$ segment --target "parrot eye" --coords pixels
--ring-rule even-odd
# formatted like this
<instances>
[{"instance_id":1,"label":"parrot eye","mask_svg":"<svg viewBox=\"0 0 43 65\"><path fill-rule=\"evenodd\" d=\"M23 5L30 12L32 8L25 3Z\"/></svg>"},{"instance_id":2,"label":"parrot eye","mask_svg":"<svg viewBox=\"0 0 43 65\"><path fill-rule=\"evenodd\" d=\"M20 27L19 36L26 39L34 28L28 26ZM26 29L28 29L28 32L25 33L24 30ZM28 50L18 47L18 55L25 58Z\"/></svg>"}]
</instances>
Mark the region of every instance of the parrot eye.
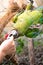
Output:
<instances>
[{"instance_id":1,"label":"parrot eye","mask_svg":"<svg viewBox=\"0 0 43 65\"><path fill-rule=\"evenodd\" d=\"M13 34L10 34L10 38L12 35Z\"/></svg>"}]
</instances>

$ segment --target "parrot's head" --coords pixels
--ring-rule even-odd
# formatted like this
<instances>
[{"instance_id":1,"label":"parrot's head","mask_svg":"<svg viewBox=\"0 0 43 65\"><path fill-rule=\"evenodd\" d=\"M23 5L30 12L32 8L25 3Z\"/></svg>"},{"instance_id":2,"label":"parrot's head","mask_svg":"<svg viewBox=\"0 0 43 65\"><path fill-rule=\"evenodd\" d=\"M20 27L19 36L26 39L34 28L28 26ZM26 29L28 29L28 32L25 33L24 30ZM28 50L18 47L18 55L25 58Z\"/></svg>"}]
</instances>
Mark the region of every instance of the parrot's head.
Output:
<instances>
[{"instance_id":1,"label":"parrot's head","mask_svg":"<svg viewBox=\"0 0 43 65\"><path fill-rule=\"evenodd\" d=\"M12 35L14 38L14 39L18 37L18 32L16 30L12 30L5 35L5 39L9 39Z\"/></svg>"}]
</instances>

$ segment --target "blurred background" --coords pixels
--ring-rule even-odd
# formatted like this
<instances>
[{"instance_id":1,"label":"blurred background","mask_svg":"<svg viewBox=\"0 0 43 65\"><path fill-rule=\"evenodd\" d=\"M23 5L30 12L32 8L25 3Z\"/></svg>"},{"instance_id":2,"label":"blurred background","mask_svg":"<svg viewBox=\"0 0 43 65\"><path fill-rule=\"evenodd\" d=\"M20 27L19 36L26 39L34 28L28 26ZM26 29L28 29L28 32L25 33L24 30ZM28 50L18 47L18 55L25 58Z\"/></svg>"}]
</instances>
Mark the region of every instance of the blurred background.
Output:
<instances>
[{"instance_id":1,"label":"blurred background","mask_svg":"<svg viewBox=\"0 0 43 65\"><path fill-rule=\"evenodd\" d=\"M5 14L9 5L9 1L11 0L0 0L0 18ZM35 0L34 1L33 5L36 7L37 7L37 5L35 1ZM29 0L26 1L29 2Z\"/></svg>"}]
</instances>

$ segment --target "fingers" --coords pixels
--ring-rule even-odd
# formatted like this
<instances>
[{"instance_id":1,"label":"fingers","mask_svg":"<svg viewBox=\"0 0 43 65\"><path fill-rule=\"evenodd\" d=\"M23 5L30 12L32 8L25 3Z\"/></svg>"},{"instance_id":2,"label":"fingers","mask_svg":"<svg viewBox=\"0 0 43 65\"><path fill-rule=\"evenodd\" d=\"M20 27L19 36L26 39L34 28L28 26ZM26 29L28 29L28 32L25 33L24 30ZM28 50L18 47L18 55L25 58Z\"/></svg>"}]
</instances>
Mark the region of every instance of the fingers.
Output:
<instances>
[{"instance_id":1,"label":"fingers","mask_svg":"<svg viewBox=\"0 0 43 65\"><path fill-rule=\"evenodd\" d=\"M13 41L13 36L9 37L6 41L11 42Z\"/></svg>"},{"instance_id":2,"label":"fingers","mask_svg":"<svg viewBox=\"0 0 43 65\"><path fill-rule=\"evenodd\" d=\"M13 37L11 37L11 38L4 41L1 45L2 48L8 48L6 47L10 48L11 45L14 44L13 41Z\"/></svg>"},{"instance_id":3,"label":"fingers","mask_svg":"<svg viewBox=\"0 0 43 65\"><path fill-rule=\"evenodd\" d=\"M16 52L16 46L13 39L13 36L11 36L11 37L3 42L1 46L2 50L6 55L11 54Z\"/></svg>"},{"instance_id":4,"label":"fingers","mask_svg":"<svg viewBox=\"0 0 43 65\"><path fill-rule=\"evenodd\" d=\"M13 37L12 35L9 39L5 40L2 44L6 44L14 42L13 41Z\"/></svg>"},{"instance_id":5,"label":"fingers","mask_svg":"<svg viewBox=\"0 0 43 65\"><path fill-rule=\"evenodd\" d=\"M16 49L13 47L9 49L6 54L8 55L12 54L16 52Z\"/></svg>"}]
</instances>

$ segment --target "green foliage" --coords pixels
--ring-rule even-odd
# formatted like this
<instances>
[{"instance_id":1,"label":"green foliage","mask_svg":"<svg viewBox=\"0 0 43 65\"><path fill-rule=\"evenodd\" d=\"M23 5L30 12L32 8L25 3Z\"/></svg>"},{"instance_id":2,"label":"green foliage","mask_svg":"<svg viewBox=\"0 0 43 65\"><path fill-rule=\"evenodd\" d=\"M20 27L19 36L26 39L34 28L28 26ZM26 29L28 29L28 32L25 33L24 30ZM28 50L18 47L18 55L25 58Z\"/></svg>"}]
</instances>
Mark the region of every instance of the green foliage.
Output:
<instances>
[{"instance_id":1,"label":"green foliage","mask_svg":"<svg viewBox=\"0 0 43 65\"><path fill-rule=\"evenodd\" d=\"M17 41L18 43L18 47L17 45L16 51L18 54L21 53L22 49L23 51L24 43L24 39L23 41L20 37Z\"/></svg>"}]
</instances>

